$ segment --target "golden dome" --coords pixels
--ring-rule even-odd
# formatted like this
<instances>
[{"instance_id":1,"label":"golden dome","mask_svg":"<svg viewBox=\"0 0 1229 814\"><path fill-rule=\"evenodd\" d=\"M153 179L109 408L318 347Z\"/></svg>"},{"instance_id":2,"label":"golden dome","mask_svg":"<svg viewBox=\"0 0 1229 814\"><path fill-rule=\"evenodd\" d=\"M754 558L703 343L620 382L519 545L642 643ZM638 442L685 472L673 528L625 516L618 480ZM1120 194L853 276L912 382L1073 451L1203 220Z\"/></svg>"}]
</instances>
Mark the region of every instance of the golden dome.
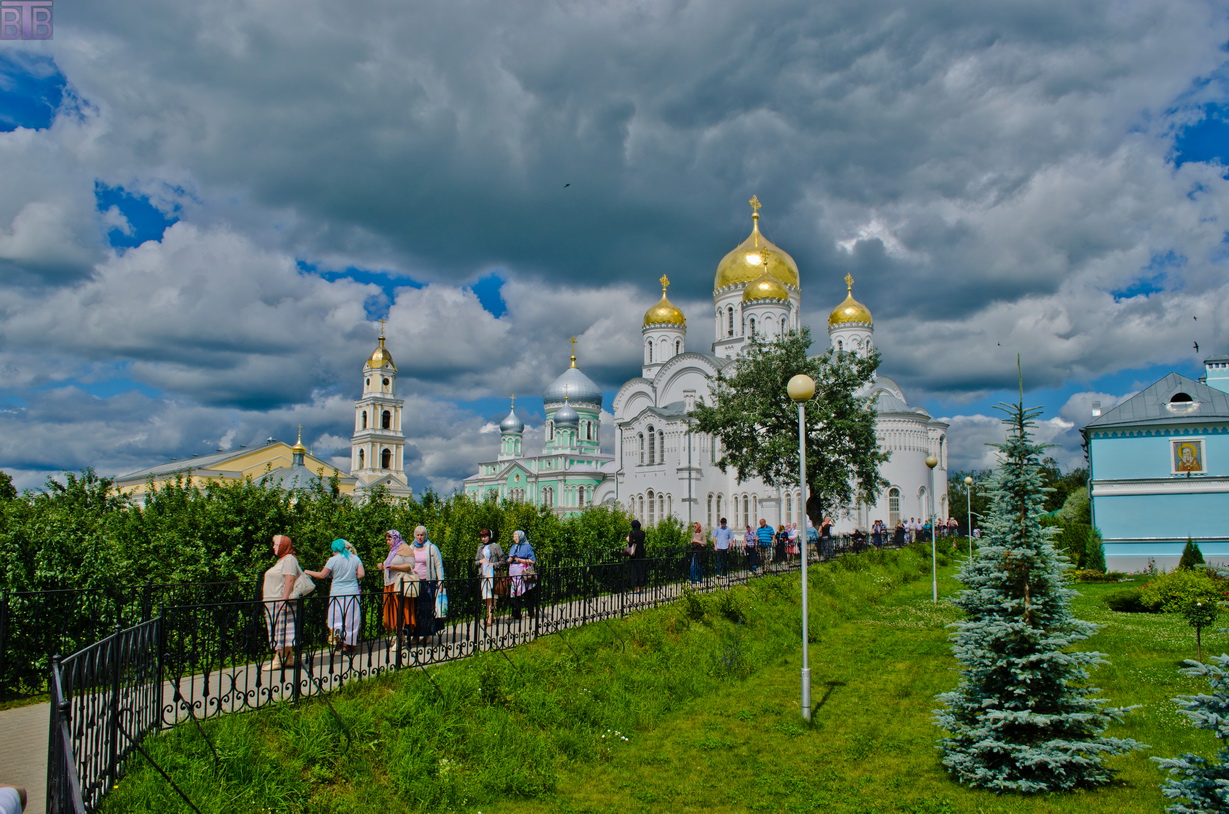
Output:
<instances>
[{"instance_id":1,"label":"golden dome","mask_svg":"<svg viewBox=\"0 0 1229 814\"><path fill-rule=\"evenodd\" d=\"M307 453L307 448L302 443L301 437L302 431L302 425L299 425L298 430L298 437L295 445L290 449L294 453Z\"/></svg>"},{"instance_id":2,"label":"golden dome","mask_svg":"<svg viewBox=\"0 0 1229 814\"><path fill-rule=\"evenodd\" d=\"M765 270L761 275L746 287L743 294L742 301L746 303L757 300L788 300L789 296L788 290Z\"/></svg>"},{"instance_id":3,"label":"golden dome","mask_svg":"<svg viewBox=\"0 0 1229 814\"><path fill-rule=\"evenodd\" d=\"M390 353L385 346L385 338L382 330L379 340L379 345L373 352L367 362L367 366L371 368L389 368L395 372L397 369Z\"/></svg>"},{"instance_id":4,"label":"golden dome","mask_svg":"<svg viewBox=\"0 0 1229 814\"><path fill-rule=\"evenodd\" d=\"M686 325L686 319L681 310L668 300L666 293L669 283L668 279L664 274L659 281L662 286L662 297L660 301L646 312L643 322L643 326L662 324Z\"/></svg>"},{"instance_id":5,"label":"golden dome","mask_svg":"<svg viewBox=\"0 0 1229 814\"><path fill-rule=\"evenodd\" d=\"M853 278L848 273L845 278L847 285L847 298L831 312L828 321L830 327L841 324L852 323L874 324L870 311L864 305L852 297L852 290Z\"/></svg>"},{"instance_id":6,"label":"golden dome","mask_svg":"<svg viewBox=\"0 0 1229 814\"><path fill-rule=\"evenodd\" d=\"M747 283L759 277L763 269L762 249L768 253L768 272L776 280L783 285L799 289L800 279L797 265L790 255L762 236L758 226L760 204L756 196L750 200L753 210L753 227L750 235L732 251L727 254L718 265L713 290L719 290L731 285Z\"/></svg>"}]
</instances>

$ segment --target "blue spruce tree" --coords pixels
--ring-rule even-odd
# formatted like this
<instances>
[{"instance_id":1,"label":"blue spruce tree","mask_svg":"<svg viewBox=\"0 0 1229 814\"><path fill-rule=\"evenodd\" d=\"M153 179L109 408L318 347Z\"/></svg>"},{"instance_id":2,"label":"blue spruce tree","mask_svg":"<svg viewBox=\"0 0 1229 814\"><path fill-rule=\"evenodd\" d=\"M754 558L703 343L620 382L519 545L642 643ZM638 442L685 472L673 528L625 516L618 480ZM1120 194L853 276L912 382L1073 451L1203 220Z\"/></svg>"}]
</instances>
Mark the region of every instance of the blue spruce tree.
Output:
<instances>
[{"instance_id":1,"label":"blue spruce tree","mask_svg":"<svg viewBox=\"0 0 1229 814\"><path fill-rule=\"evenodd\" d=\"M947 707L936 711L936 721L947 733L939 740L943 763L959 783L1000 792L1038 793L1092 786L1107 782L1111 776L1102 759L1140 747L1134 740L1104 737L1104 728L1127 710L1107 707L1104 700L1093 697L1100 690L1087 685L1089 667L1104 660L1098 652L1071 652L1071 646L1095 633L1097 626L1073 618L1069 605L1074 592L1065 585L1062 572L1065 562L1053 547L1040 523L1045 493L1039 468L1043 446L1033 442L1030 431L1040 410L1024 409L1022 397L1018 405L1002 406L1010 433L1000 449L1000 464L992 485L992 501L981 548L960 574L965 587L955 603L967 613L952 635L953 653L962 666L961 681L954 691L938 696Z\"/></svg>"},{"instance_id":2,"label":"blue spruce tree","mask_svg":"<svg viewBox=\"0 0 1229 814\"><path fill-rule=\"evenodd\" d=\"M1229 664L1229 656L1223 655L1213 659L1215 665L1207 665L1188 660L1189 667L1183 672L1191 676L1208 676L1213 695L1181 696L1175 700L1196 727L1212 731L1221 742L1221 748L1214 760L1187 753L1175 759L1152 758L1170 771L1171 778L1162 785L1162 792L1168 799L1179 800L1185 797L1186 803L1176 802L1166 809L1172 814L1216 814L1229 811L1229 673L1225 672Z\"/></svg>"}]
</instances>

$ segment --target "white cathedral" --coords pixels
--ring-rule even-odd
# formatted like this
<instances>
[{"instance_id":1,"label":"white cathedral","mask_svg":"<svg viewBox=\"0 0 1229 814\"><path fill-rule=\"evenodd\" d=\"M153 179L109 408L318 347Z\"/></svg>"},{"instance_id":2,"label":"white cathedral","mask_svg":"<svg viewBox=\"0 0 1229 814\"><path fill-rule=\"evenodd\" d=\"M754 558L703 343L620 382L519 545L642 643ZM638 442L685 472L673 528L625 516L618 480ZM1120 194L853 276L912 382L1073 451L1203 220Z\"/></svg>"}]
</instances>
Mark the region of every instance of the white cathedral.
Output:
<instances>
[{"instance_id":1,"label":"white cathedral","mask_svg":"<svg viewBox=\"0 0 1229 814\"><path fill-rule=\"evenodd\" d=\"M796 520L800 497L797 487L770 487L757 478L739 482L736 471L723 472L715 465L721 454L715 438L689 431L686 415L700 401L710 397L712 380L726 366L735 363L750 335L771 340L800 327L801 279L794 258L765 238L759 230L759 201L752 197L752 233L718 263L713 290L714 339L709 353L685 351L687 318L667 297L668 278L661 277L662 297L644 316L642 375L623 384L611 404L616 434L613 456L602 453L599 434L602 392L577 366L574 347L570 366L544 392L546 417L542 454L529 457L522 452L523 423L512 408L500 425L501 445L497 460L480 463L478 472L464 481L464 492L477 500L493 497L534 502L566 515L596 504L615 501L649 524L669 516L711 528L724 516L733 527L755 526L761 516L775 525ZM898 520L928 517L930 475L924 460L933 454L940 461L933 472L937 515L948 516L946 424L909 405L893 380L879 376L867 386L866 395L876 400L878 446L890 454L879 470L889 484L872 503L855 505L836 520L837 531L865 530L877 519L893 527ZM852 296L853 279L846 276L847 296L827 318L830 345L839 351L866 354L873 348L873 321L869 310Z\"/></svg>"}]
</instances>

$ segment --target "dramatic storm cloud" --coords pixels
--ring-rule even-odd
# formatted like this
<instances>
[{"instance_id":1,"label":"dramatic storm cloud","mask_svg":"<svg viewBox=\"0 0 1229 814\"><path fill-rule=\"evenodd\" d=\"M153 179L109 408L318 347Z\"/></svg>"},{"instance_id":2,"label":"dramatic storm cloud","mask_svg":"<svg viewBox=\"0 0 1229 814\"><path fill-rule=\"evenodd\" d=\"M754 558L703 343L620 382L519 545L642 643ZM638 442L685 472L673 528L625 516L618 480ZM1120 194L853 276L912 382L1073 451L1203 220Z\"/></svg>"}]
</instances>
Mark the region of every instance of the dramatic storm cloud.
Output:
<instances>
[{"instance_id":1,"label":"dramatic storm cloud","mask_svg":"<svg viewBox=\"0 0 1229 814\"><path fill-rule=\"evenodd\" d=\"M552 4L371 2L349 7L315 0L201 4L118 1L56 7L54 40L4 42L0 71L0 466L29 488L57 470L93 465L106 475L273 436L289 438L298 423L317 452L344 463L361 368L383 319L407 404L407 468L415 485L450 490L498 445L490 429L517 393L531 427L541 422L540 392L566 365L574 335L582 368L609 392L639 370L639 322L668 273L671 299L689 314L689 347L707 350L714 266L749 230L747 198L761 197L764 231L800 263L805 319L822 343L825 316L843 296L846 273L874 315L885 371L934 414L950 417L953 468L988 465L985 443L1002 436L989 404L1012 396L1020 354L1030 403L1046 404L1044 431L1064 465L1080 463L1078 430L1096 399L1107 405L1172 370L1198 376L1204 356L1228 352L1226 249L1226 10L1220 2L1144 0L1051 5L1021 2L631 2Z\"/></svg>"}]
</instances>

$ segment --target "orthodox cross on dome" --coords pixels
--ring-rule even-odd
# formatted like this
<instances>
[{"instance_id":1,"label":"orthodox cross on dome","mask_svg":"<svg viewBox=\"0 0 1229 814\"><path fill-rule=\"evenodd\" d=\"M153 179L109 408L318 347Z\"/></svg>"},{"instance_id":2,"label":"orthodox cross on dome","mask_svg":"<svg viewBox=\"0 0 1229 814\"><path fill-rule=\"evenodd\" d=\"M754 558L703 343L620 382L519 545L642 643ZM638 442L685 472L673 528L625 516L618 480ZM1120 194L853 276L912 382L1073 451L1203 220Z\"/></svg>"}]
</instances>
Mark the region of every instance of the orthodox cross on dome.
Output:
<instances>
[{"instance_id":1,"label":"orthodox cross on dome","mask_svg":"<svg viewBox=\"0 0 1229 814\"><path fill-rule=\"evenodd\" d=\"M574 336L570 338L571 348L571 363L570 367L575 368L576 366L576 358L575 349L577 340Z\"/></svg>"},{"instance_id":2,"label":"orthodox cross on dome","mask_svg":"<svg viewBox=\"0 0 1229 814\"><path fill-rule=\"evenodd\" d=\"M380 338L384 338L385 332L385 324L386 320L382 318L379 320L380 324Z\"/></svg>"},{"instance_id":3,"label":"orthodox cross on dome","mask_svg":"<svg viewBox=\"0 0 1229 814\"><path fill-rule=\"evenodd\" d=\"M759 210L761 209L762 205L758 199L758 196L754 195L748 202L751 206L753 210L753 218L759 218Z\"/></svg>"},{"instance_id":4,"label":"orthodox cross on dome","mask_svg":"<svg viewBox=\"0 0 1229 814\"><path fill-rule=\"evenodd\" d=\"M666 293L669 283L668 277L663 274L659 281L662 286L663 290L663 297L665 297Z\"/></svg>"},{"instance_id":5,"label":"orthodox cross on dome","mask_svg":"<svg viewBox=\"0 0 1229 814\"><path fill-rule=\"evenodd\" d=\"M297 444L301 444L301 440L303 425L299 423L298 428Z\"/></svg>"},{"instance_id":6,"label":"orthodox cross on dome","mask_svg":"<svg viewBox=\"0 0 1229 814\"><path fill-rule=\"evenodd\" d=\"M510 395L511 403L511 408L513 408L514 410L515 404L515 398L516 398L515 394Z\"/></svg>"},{"instance_id":7,"label":"orthodox cross on dome","mask_svg":"<svg viewBox=\"0 0 1229 814\"><path fill-rule=\"evenodd\" d=\"M847 285L847 293L851 293L854 280L851 275L852 274L846 273L844 280Z\"/></svg>"}]
</instances>

